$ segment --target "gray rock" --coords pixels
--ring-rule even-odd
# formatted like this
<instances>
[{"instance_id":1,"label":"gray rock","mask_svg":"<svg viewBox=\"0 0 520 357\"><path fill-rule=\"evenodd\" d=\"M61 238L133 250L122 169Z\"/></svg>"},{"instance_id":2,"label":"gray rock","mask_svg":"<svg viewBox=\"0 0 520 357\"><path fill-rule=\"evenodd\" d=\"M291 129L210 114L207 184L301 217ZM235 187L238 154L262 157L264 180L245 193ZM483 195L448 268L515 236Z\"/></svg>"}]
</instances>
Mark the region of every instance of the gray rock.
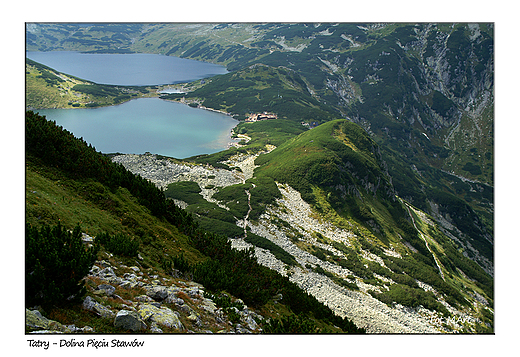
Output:
<instances>
[{"instance_id":1,"label":"gray rock","mask_svg":"<svg viewBox=\"0 0 520 357\"><path fill-rule=\"evenodd\" d=\"M249 334L252 332L242 326L241 324L236 324L234 328L236 333L243 334Z\"/></svg>"},{"instance_id":2,"label":"gray rock","mask_svg":"<svg viewBox=\"0 0 520 357\"><path fill-rule=\"evenodd\" d=\"M104 261L106 260L102 260L98 262L100 266L101 265L104 268L112 266L109 264L111 263Z\"/></svg>"},{"instance_id":3,"label":"gray rock","mask_svg":"<svg viewBox=\"0 0 520 357\"><path fill-rule=\"evenodd\" d=\"M26 309L26 317L25 322L26 330L37 330L30 333L71 333L72 331L67 327L56 321L48 319L41 314L38 310L30 310Z\"/></svg>"},{"instance_id":4,"label":"gray rock","mask_svg":"<svg viewBox=\"0 0 520 357\"><path fill-rule=\"evenodd\" d=\"M200 306L202 309L210 313L210 314L214 314L217 307L214 302L210 299L204 298L201 305Z\"/></svg>"},{"instance_id":5,"label":"gray rock","mask_svg":"<svg viewBox=\"0 0 520 357\"><path fill-rule=\"evenodd\" d=\"M141 302L153 302L154 300L150 297L146 295L140 295L136 297L135 300Z\"/></svg>"},{"instance_id":6,"label":"gray rock","mask_svg":"<svg viewBox=\"0 0 520 357\"><path fill-rule=\"evenodd\" d=\"M247 327L251 330L257 330L259 326L258 325L254 319L251 315L247 315L243 320L247 325Z\"/></svg>"},{"instance_id":7,"label":"gray rock","mask_svg":"<svg viewBox=\"0 0 520 357\"><path fill-rule=\"evenodd\" d=\"M168 292L165 286L153 286L147 289L147 295L153 299L157 301L161 301L167 298L168 296Z\"/></svg>"},{"instance_id":8,"label":"gray rock","mask_svg":"<svg viewBox=\"0 0 520 357\"><path fill-rule=\"evenodd\" d=\"M201 318L200 320L200 315L196 313L196 312L192 310L189 315L188 317L187 315L187 320L191 321L193 324L199 327L203 326L202 325Z\"/></svg>"},{"instance_id":9,"label":"gray rock","mask_svg":"<svg viewBox=\"0 0 520 357\"><path fill-rule=\"evenodd\" d=\"M115 291L115 287L111 286L113 285L105 284L101 284L96 288L99 290L100 290L104 291L107 296L111 296L113 295Z\"/></svg>"},{"instance_id":10,"label":"gray rock","mask_svg":"<svg viewBox=\"0 0 520 357\"><path fill-rule=\"evenodd\" d=\"M182 305L184 304L184 300L181 298L176 297L176 295L175 294L171 294L169 293L167 298L162 302L172 304Z\"/></svg>"},{"instance_id":11,"label":"gray rock","mask_svg":"<svg viewBox=\"0 0 520 357\"><path fill-rule=\"evenodd\" d=\"M112 267L106 267L97 273L98 276L106 278L109 277L116 277L116 275Z\"/></svg>"},{"instance_id":12,"label":"gray rock","mask_svg":"<svg viewBox=\"0 0 520 357\"><path fill-rule=\"evenodd\" d=\"M176 305L176 308L180 311L184 313L189 313L190 311L190 309L188 305L184 304L182 305Z\"/></svg>"},{"instance_id":13,"label":"gray rock","mask_svg":"<svg viewBox=\"0 0 520 357\"><path fill-rule=\"evenodd\" d=\"M95 312L95 313L104 318L113 318L115 313L110 310L110 309L94 300L89 296L87 296L83 302L83 308L86 310Z\"/></svg>"},{"instance_id":14,"label":"gray rock","mask_svg":"<svg viewBox=\"0 0 520 357\"><path fill-rule=\"evenodd\" d=\"M179 318L179 314L166 307L158 307L152 304L141 304L138 311L141 318L145 321L152 323L179 330L183 329L183 326Z\"/></svg>"},{"instance_id":15,"label":"gray rock","mask_svg":"<svg viewBox=\"0 0 520 357\"><path fill-rule=\"evenodd\" d=\"M155 333L163 333L163 330L157 326L157 323L153 322L150 327L150 332Z\"/></svg>"},{"instance_id":16,"label":"gray rock","mask_svg":"<svg viewBox=\"0 0 520 357\"><path fill-rule=\"evenodd\" d=\"M135 274L131 273L125 273L123 276L124 279L128 280L133 281L137 280L137 276Z\"/></svg>"},{"instance_id":17,"label":"gray rock","mask_svg":"<svg viewBox=\"0 0 520 357\"><path fill-rule=\"evenodd\" d=\"M82 233L82 241L85 242L93 242L94 240L94 238L85 233Z\"/></svg>"},{"instance_id":18,"label":"gray rock","mask_svg":"<svg viewBox=\"0 0 520 357\"><path fill-rule=\"evenodd\" d=\"M125 289L128 289L132 287L132 283L128 281L124 280L118 285L121 287Z\"/></svg>"},{"instance_id":19,"label":"gray rock","mask_svg":"<svg viewBox=\"0 0 520 357\"><path fill-rule=\"evenodd\" d=\"M65 326L70 330L71 333L94 333L95 331L92 327L88 326L83 327L83 328L78 327L73 324L74 325L69 325Z\"/></svg>"},{"instance_id":20,"label":"gray rock","mask_svg":"<svg viewBox=\"0 0 520 357\"><path fill-rule=\"evenodd\" d=\"M120 310L117 314L114 320L114 326L120 328L127 330L131 330L135 332L141 331L146 329L146 324L142 320L139 314L135 312L126 310Z\"/></svg>"}]
</instances>

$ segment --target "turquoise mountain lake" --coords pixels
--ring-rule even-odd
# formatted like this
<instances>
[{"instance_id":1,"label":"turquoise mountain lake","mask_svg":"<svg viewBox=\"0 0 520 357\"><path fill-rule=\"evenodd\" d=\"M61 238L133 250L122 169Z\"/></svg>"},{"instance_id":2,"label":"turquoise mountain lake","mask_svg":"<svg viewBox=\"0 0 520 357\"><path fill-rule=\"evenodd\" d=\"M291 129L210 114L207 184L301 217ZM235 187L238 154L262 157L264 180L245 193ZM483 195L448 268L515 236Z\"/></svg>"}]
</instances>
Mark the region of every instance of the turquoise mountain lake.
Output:
<instances>
[{"instance_id":1,"label":"turquoise mountain lake","mask_svg":"<svg viewBox=\"0 0 520 357\"><path fill-rule=\"evenodd\" d=\"M192 108L184 104L162 100L158 98L140 98L115 106L87 109L41 109L36 111L71 132L77 137L81 137L87 142L103 153L128 153L141 154L147 152L173 157L181 159L201 154L209 154L224 150L233 141L230 137L230 132L237 123L235 119L227 115L196 108Z\"/></svg>"},{"instance_id":2,"label":"turquoise mountain lake","mask_svg":"<svg viewBox=\"0 0 520 357\"><path fill-rule=\"evenodd\" d=\"M42 109L37 111L87 142L103 153L142 153L149 152L181 159L200 154L209 154L226 149L231 141L229 132L238 122L226 115L205 110L192 108L183 104L165 101L157 98L140 98L117 106L87 109ZM226 67L209 63L155 54L90 54L66 51L54 51L50 52L27 52L26 57L63 73L102 84L125 85L155 85L188 82L221 74L227 73Z\"/></svg>"},{"instance_id":3,"label":"turquoise mountain lake","mask_svg":"<svg viewBox=\"0 0 520 357\"><path fill-rule=\"evenodd\" d=\"M39 63L43 64L63 73L71 75L100 84L127 85L155 85L188 82L228 72L224 66L193 60L156 54L97 54L67 51L33 52L28 50L26 57Z\"/></svg>"}]
</instances>

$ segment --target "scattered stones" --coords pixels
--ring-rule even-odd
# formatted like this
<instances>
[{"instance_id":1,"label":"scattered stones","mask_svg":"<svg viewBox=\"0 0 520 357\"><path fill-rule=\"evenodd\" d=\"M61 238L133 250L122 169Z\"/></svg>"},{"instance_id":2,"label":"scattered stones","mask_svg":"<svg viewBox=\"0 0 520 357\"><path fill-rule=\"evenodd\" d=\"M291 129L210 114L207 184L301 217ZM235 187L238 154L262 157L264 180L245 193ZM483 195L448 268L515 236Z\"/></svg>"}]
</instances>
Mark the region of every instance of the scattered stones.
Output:
<instances>
[{"instance_id":1,"label":"scattered stones","mask_svg":"<svg viewBox=\"0 0 520 357\"><path fill-rule=\"evenodd\" d=\"M86 243L92 243L94 240L94 238L85 233L82 233L82 241Z\"/></svg>"},{"instance_id":2,"label":"scattered stones","mask_svg":"<svg viewBox=\"0 0 520 357\"><path fill-rule=\"evenodd\" d=\"M97 273L97 274L99 277L107 279L108 278L115 278L117 277L115 273L111 267L106 267Z\"/></svg>"},{"instance_id":3,"label":"scattered stones","mask_svg":"<svg viewBox=\"0 0 520 357\"><path fill-rule=\"evenodd\" d=\"M328 306L340 316L349 318L359 327L363 327L370 333L439 333L440 331L419 313L389 307L364 291L352 291L338 285L327 277L316 272L298 267L292 267L290 271L290 280ZM327 261L322 261L315 256L297 246L288 236L285 228L278 227L271 222L271 217L277 217L287 222L293 231L297 231L306 241L329 251L336 251L332 247L319 242L311 234L317 232L331 240L340 242L348 246L355 235L350 231L340 229L327 222L316 219L311 208L301 197L300 193L286 185L277 184L283 197L262 215L256 224L250 224L251 232L264 237L281 247L295 257L301 266L319 266L323 269L345 278L353 274L349 270L340 266ZM269 252L255 246L255 255L259 263L279 272L283 275L288 276L286 265L280 261ZM243 249L251 246L239 239L232 240L232 247L236 249ZM366 257L375 260L371 255Z\"/></svg>"},{"instance_id":4,"label":"scattered stones","mask_svg":"<svg viewBox=\"0 0 520 357\"><path fill-rule=\"evenodd\" d=\"M122 164L126 168L136 174L149 180L159 187L165 189L170 183L182 181L196 181L203 188L209 185L213 185L219 187L223 187L242 182L244 178L241 172L222 169L217 169L201 165L189 165L179 164L169 159L157 159L156 155L150 154L139 155L131 154L113 156L112 161Z\"/></svg>"},{"instance_id":5,"label":"scattered stones","mask_svg":"<svg viewBox=\"0 0 520 357\"><path fill-rule=\"evenodd\" d=\"M257 330L259 327L254 318L250 315L245 314L245 315L243 318L244 322L248 325L248 329L251 330Z\"/></svg>"},{"instance_id":6,"label":"scattered stones","mask_svg":"<svg viewBox=\"0 0 520 357\"><path fill-rule=\"evenodd\" d=\"M268 239L282 248L294 257L300 266L289 268L266 249L255 247L255 255L259 263L272 269L285 276L329 307L339 315L351 319L357 326L366 328L368 333L438 333L443 331L436 314L428 313L426 309L410 309L397 306L389 307L371 296L367 291L378 287L363 283L360 279L352 279L353 273L347 269L331 262L321 260L295 243L294 238L327 250L336 255L342 255L335 248L316 239L316 235L350 246L356 236L350 229L341 229L319 218L301 197L300 193L288 186L279 184L279 189L283 197L273 205L254 223L238 219L237 225L244 228L244 222L250 228L251 232ZM212 196L219 188L243 182L252 177L255 169L254 161L257 155L238 154L224 163L231 167L237 167L241 170L216 169L208 165L194 165L182 164L169 159L158 159L154 154L143 155L119 155L114 157L113 161L123 164L127 169L153 182L160 188L166 188L171 182L186 181L197 182L201 188L203 198L226 209L223 204L214 200ZM158 279L152 289L154 282L147 287L147 296L162 304L171 304L195 326L200 322L192 312L191 301L185 301L169 290ZM177 291L182 291L198 304L198 311L209 314L218 323L226 323L226 316L220 308L203 298L203 290L192 289L188 287L179 287ZM240 323L235 325L232 330L219 329L218 333L226 332L243 333L257 331L259 315L241 313ZM360 291L352 291L338 285L325 275L319 274L312 269L316 266L358 285ZM233 248L238 249L253 247L240 238L231 240ZM381 258L374 254L363 251L363 258L384 264ZM400 257L399 253L392 248L384 251L386 255ZM289 226L281 227L274 224L272 218L287 222ZM447 321L447 323L458 323L467 318L461 315L456 322ZM110 279L111 275L103 269L97 275L105 274Z\"/></svg>"},{"instance_id":7,"label":"scattered stones","mask_svg":"<svg viewBox=\"0 0 520 357\"><path fill-rule=\"evenodd\" d=\"M34 333L45 334L68 333L66 334L75 333L91 333L95 332L92 327L86 326L81 328L74 325L63 325L56 321L48 319L41 314L38 310L32 310L26 309L26 317L25 326L27 332Z\"/></svg>"},{"instance_id":8,"label":"scattered stones","mask_svg":"<svg viewBox=\"0 0 520 357\"><path fill-rule=\"evenodd\" d=\"M96 262L87 278L96 282L97 286L90 283L85 284L92 295L86 296L82 304L83 309L89 311L102 318L113 322L115 327L134 332L163 333L166 328L168 332L201 333L213 333L210 329L226 333L248 333L261 331L256 321L260 321L262 317L246 307L240 312L241 326L237 329L228 319L227 315L210 298L204 297L204 287L200 284L180 278L166 278L153 274L153 270L149 270L150 277L145 279L140 268L114 264L104 260ZM31 311L26 309L26 330L31 333L91 333L96 332L90 327L64 326L57 322L48 320L37 310ZM129 298L121 290L126 289L131 289L139 283L146 293ZM117 284L120 293L125 299L115 293ZM241 300L235 300L243 304Z\"/></svg>"}]
</instances>

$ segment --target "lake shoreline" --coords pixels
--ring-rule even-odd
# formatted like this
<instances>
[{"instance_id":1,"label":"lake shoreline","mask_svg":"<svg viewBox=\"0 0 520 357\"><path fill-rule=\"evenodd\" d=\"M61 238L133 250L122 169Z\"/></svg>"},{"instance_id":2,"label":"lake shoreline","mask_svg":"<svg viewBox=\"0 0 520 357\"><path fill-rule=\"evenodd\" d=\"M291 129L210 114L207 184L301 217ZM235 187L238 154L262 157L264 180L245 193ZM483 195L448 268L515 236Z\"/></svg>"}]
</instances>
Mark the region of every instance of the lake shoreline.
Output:
<instances>
[{"instance_id":1,"label":"lake shoreline","mask_svg":"<svg viewBox=\"0 0 520 357\"><path fill-rule=\"evenodd\" d=\"M95 108L80 108L84 109L96 109L95 111L54 109L37 110L39 114L56 123L92 145L99 151L103 153L142 153L149 152L181 159L199 155L212 154L226 150L237 145L240 140L235 137L234 131L239 121L228 114L210 108L189 106L177 101L165 100L158 97L139 98L115 105Z\"/></svg>"}]
</instances>

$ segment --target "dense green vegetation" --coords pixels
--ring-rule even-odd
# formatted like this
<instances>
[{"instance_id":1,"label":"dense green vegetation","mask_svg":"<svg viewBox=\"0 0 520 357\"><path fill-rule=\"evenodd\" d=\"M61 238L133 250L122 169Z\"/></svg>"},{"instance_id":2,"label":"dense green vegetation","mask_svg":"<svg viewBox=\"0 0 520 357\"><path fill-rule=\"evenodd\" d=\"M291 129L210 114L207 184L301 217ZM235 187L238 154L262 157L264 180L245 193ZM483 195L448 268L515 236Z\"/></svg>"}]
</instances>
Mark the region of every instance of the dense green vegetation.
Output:
<instances>
[{"instance_id":1,"label":"dense green vegetation","mask_svg":"<svg viewBox=\"0 0 520 357\"><path fill-rule=\"evenodd\" d=\"M118 97L123 96L120 86L89 83L91 84L78 84L72 88L73 90L100 97L107 96L114 96ZM128 89L137 90L143 93L148 93L148 91L145 87L137 86L126 86L122 88Z\"/></svg>"},{"instance_id":2,"label":"dense green vegetation","mask_svg":"<svg viewBox=\"0 0 520 357\"><path fill-rule=\"evenodd\" d=\"M337 117L339 113L335 110L321 103L310 95L306 88L306 84L298 74L289 69L258 64L230 74L213 77L210 83L185 95L188 97L203 98L202 105L216 109L225 110L240 118L244 119L252 113L268 111L276 113L279 118L285 118L296 121L314 121L323 122Z\"/></svg>"},{"instance_id":3,"label":"dense green vegetation","mask_svg":"<svg viewBox=\"0 0 520 357\"><path fill-rule=\"evenodd\" d=\"M284 333L296 334L303 333L317 333L319 330L315 323L298 315L290 315L290 316L279 318L281 319L272 319L265 325L264 330L265 333L279 334Z\"/></svg>"},{"instance_id":4,"label":"dense green vegetation","mask_svg":"<svg viewBox=\"0 0 520 357\"><path fill-rule=\"evenodd\" d=\"M463 240L467 240L478 249L480 253L489 259L493 259L493 244L488 240L492 240L493 220L490 210L493 200L493 190L491 186L463 181L438 169L424 165L415 165L411 159L400 157L399 153L382 145L379 145L394 187L399 196L425 212L431 211L432 204L438 205L438 209L443 217L449 217L462 234L454 233L460 235Z\"/></svg>"},{"instance_id":5,"label":"dense green vegetation","mask_svg":"<svg viewBox=\"0 0 520 357\"><path fill-rule=\"evenodd\" d=\"M64 227L59 224L53 227L45 226L38 228L26 223L25 238L25 300L28 307L37 304L52 304L61 305L70 300L79 300L86 291L82 280L88 273L95 261L99 246L84 248L81 238L81 228L77 225L71 233Z\"/></svg>"},{"instance_id":6,"label":"dense green vegetation","mask_svg":"<svg viewBox=\"0 0 520 357\"><path fill-rule=\"evenodd\" d=\"M421 305L426 308L431 310L435 310L440 312L447 316L449 313L447 309L443 305L438 302L432 292L426 292L420 288L414 289L404 285L398 284L394 284L389 287L389 290L379 294L373 293L373 296L390 305L395 302L404 306L415 307Z\"/></svg>"},{"instance_id":7,"label":"dense green vegetation","mask_svg":"<svg viewBox=\"0 0 520 357\"><path fill-rule=\"evenodd\" d=\"M138 253L139 245L138 241L124 234L120 233L114 235L110 235L106 232L102 232L95 237L95 241L100 244L104 246L108 251L114 254L132 257L136 257Z\"/></svg>"},{"instance_id":8,"label":"dense green vegetation","mask_svg":"<svg viewBox=\"0 0 520 357\"><path fill-rule=\"evenodd\" d=\"M201 190L197 183L193 182L184 181L170 184L164 193L165 193L166 197L181 200L189 204L205 203L205 200L199 194Z\"/></svg>"},{"instance_id":9,"label":"dense green vegetation","mask_svg":"<svg viewBox=\"0 0 520 357\"><path fill-rule=\"evenodd\" d=\"M245 241L257 247L269 250L275 257L284 263L288 265L299 265L295 259L291 254L287 253L284 249L273 243L267 239L252 233L248 232L246 238L245 236Z\"/></svg>"}]
</instances>

